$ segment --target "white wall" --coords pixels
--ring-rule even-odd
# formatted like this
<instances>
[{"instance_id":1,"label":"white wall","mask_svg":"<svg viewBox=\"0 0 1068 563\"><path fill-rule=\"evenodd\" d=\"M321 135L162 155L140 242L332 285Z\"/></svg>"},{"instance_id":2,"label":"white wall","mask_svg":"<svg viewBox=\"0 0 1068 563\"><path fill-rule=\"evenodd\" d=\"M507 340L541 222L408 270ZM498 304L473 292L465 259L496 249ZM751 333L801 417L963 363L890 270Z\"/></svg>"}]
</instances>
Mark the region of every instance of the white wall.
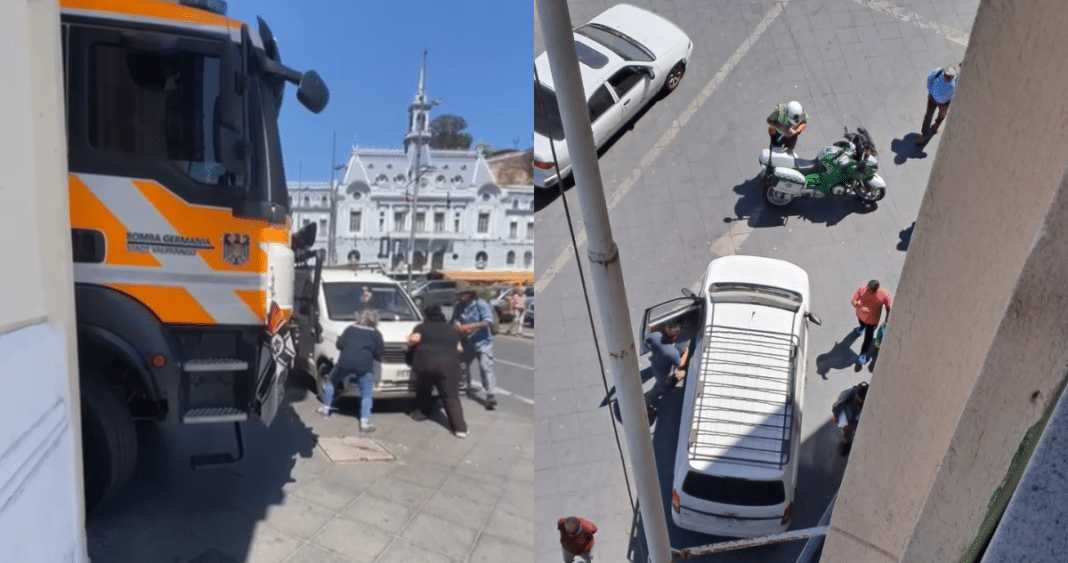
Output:
<instances>
[{"instance_id":1,"label":"white wall","mask_svg":"<svg viewBox=\"0 0 1068 563\"><path fill-rule=\"evenodd\" d=\"M6 76L0 97L0 170L5 170L0 186L0 261L4 266L0 279L0 562L87 562L82 500L80 431L76 365L72 348L75 333L67 191L65 133L63 115L58 2L15 0L3 2L4 17L0 26L0 67Z\"/></svg>"}]
</instances>

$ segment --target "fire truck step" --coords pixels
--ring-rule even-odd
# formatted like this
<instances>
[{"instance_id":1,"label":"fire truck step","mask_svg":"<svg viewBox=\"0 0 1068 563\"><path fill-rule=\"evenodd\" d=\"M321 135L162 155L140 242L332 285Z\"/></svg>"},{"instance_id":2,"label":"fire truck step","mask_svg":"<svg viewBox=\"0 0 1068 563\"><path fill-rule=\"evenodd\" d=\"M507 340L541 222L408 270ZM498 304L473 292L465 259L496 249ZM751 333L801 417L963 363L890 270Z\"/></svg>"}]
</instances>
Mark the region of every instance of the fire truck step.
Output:
<instances>
[{"instance_id":1,"label":"fire truck step","mask_svg":"<svg viewBox=\"0 0 1068 563\"><path fill-rule=\"evenodd\" d=\"M228 358L200 358L186 361L183 365L183 369L187 372L209 372L232 371L241 371L248 368L248 362L243 360Z\"/></svg>"},{"instance_id":2,"label":"fire truck step","mask_svg":"<svg viewBox=\"0 0 1068 563\"><path fill-rule=\"evenodd\" d=\"M217 453L203 454L191 456L190 461L191 466L193 470L206 467L228 465L233 464L242 459L244 454L243 441L240 423L235 421L234 424L235 435L237 444L237 456L230 453Z\"/></svg>"},{"instance_id":3,"label":"fire truck step","mask_svg":"<svg viewBox=\"0 0 1068 563\"><path fill-rule=\"evenodd\" d=\"M197 408L186 411L183 416L183 422L188 424L195 423L203 423L236 422L248 420L248 414L245 412L233 407L208 407L206 408Z\"/></svg>"}]
</instances>

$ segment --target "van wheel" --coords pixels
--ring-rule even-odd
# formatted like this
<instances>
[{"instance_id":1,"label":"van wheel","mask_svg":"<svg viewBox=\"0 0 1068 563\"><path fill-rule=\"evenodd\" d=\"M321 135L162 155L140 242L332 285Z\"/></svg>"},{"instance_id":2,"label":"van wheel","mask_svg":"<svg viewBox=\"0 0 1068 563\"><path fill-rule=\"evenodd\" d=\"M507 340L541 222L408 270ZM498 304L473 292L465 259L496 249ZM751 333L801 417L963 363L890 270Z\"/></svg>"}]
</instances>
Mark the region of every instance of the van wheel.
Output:
<instances>
[{"instance_id":1,"label":"van wheel","mask_svg":"<svg viewBox=\"0 0 1068 563\"><path fill-rule=\"evenodd\" d=\"M317 398L322 402L323 392L323 388L326 377L328 377L332 367L329 361L324 359L317 362L315 372L312 376L314 381L314 390Z\"/></svg>"},{"instance_id":2,"label":"van wheel","mask_svg":"<svg viewBox=\"0 0 1068 563\"><path fill-rule=\"evenodd\" d=\"M84 485L86 513L91 514L94 509L109 499L128 482L136 466L137 450L137 439L134 421L125 405L111 386L91 369L83 368L80 377L80 387Z\"/></svg>"}]
</instances>

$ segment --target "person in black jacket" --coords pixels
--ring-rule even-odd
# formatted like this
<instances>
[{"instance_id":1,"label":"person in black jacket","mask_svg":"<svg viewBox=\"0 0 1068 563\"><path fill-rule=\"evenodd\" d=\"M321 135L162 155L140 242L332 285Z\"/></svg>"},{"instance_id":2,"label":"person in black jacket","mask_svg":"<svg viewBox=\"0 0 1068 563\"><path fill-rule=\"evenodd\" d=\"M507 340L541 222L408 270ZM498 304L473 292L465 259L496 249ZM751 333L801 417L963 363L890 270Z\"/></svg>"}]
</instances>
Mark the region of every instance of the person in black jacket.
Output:
<instances>
[{"instance_id":1,"label":"person in black jacket","mask_svg":"<svg viewBox=\"0 0 1068 563\"><path fill-rule=\"evenodd\" d=\"M462 350L460 333L455 326L447 322L439 306L433 305L427 307L424 315L426 320L415 327L412 334L408 337L408 344L413 350L412 366L417 386L416 408L410 416L417 421L427 420L436 403L432 397L432 388L437 388L454 435L459 438L467 438L467 429L459 396L460 378L461 374L459 356Z\"/></svg>"},{"instance_id":2,"label":"person in black jacket","mask_svg":"<svg viewBox=\"0 0 1068 563\"><path fill-rule=\"evenodd\" d=\"M377 312L371 308L358 311L356 323L348 327L339 337L336 345L340 353L337 364L323 383L322 398L323 406L316 411L327 418L334 409L333 404L335 388L351 376L356 376L360 391L360 430L364 433L375 432L375 427L370 424L372 405L372 395L374 380L373 361L381 361L384 351L384 340L382 334L377 330L378 318Z\"/></svg>"},{"instance_id":3,"label":"person in black jacket","mask_svg":"<svg viewBox=\"0 0 1068 563\"><path fill-rule=\"evenodd\" d=\"M844 390L832 406L832 417L839 426L841 433L841 443L839 451L842 456L848 455L859 420L869 386L865 381L855 386Z\"/></svg>"}]
</instances>

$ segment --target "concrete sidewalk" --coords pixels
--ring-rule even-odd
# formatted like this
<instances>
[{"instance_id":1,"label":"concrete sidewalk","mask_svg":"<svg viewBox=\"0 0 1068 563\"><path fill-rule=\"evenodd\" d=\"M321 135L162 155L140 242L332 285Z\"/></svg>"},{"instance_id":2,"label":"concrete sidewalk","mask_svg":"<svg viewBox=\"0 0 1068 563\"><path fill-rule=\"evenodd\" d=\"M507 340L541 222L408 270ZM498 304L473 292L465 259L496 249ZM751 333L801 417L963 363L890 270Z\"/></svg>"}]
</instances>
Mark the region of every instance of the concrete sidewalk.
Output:
<instances>
[{"instance_id":1,"label":"concrete sidewalk","mask_svg":"<svg viewBox=\"0 0 1068 563\"><path fill-rule=\"evenodd\" d=\"M340 401L343 412L326 420L313 413L319 402L305 390L289 389L291 402L269 430L249 425L245 432L246 454L242 461L228 468L191 471L188 453L234 448L226 429L148 428L142 433L140 467L132 485L88 523L89 551L92 563L351 563L524 561L533 559L530 513L533 473L530 406L503 397L500 409L488 412L480 404L464 398L463 405L471 436L457 440L445 427L441 411L431 421L415 422L406 415L407 401L376 400L373 422L379 429L372 436L395 461L331 461L319 443L330 437L358 437L357 401Z\"/></svg>"}]
</instances>

